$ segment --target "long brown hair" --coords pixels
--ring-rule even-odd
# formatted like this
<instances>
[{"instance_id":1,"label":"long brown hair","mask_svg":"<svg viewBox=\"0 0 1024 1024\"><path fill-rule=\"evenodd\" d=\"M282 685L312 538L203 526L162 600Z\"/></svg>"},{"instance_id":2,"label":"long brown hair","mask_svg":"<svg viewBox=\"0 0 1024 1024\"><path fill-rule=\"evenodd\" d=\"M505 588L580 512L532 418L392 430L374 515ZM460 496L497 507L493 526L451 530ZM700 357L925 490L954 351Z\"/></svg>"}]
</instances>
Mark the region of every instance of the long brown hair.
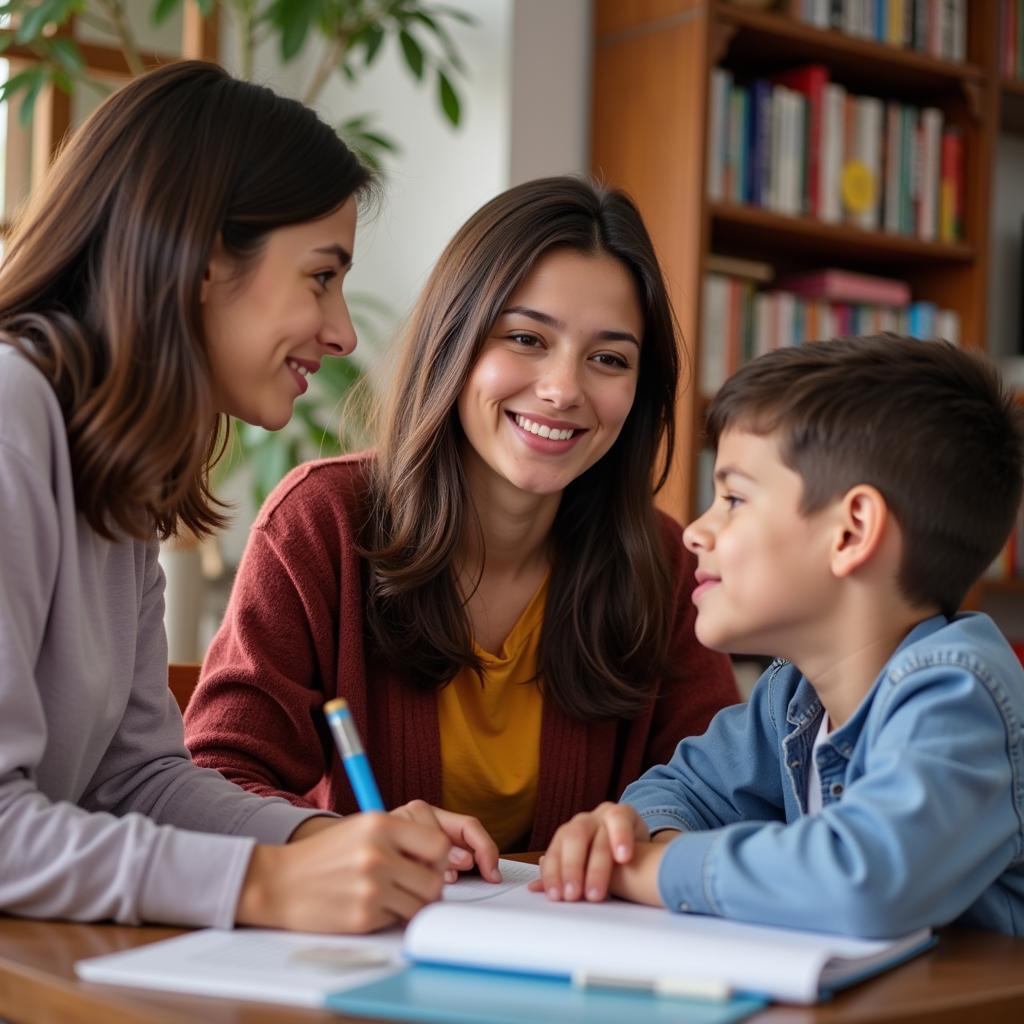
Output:
<instances>
[{"instance_id":1,"label":"long brown hair","mask_svg":"<svg viewBox=\"0 0 1024 1024\"><path fill-rule=\"evenodd\" d=\"M243 272L257 259L268 231L325 216L369 185L369 174L336 135L311 110L264 87L237 80L215 65L191 60L166 66L135 80L105 102L68 141L11 237L0 277L0 337L20 348L51 381L65 416L78 509L100 535L168 536L182 525L199 535L223 524L221 508L210 493L207 472L226 430L214 406L199 297L202 280L218 236Z\"/></svg>"},{"instance_id":2,"label":"long brown hair","mask_svg":"<svg viewBox=\"0 0 1024 1024\"><path fill-rule=\"evenodd\" d=\"M511 294L543 254L557 247L618 258L635 281L644 323L636 398L620 435L606 455L565 489L552 531L552 570L542 631L539 669L546 693L577 719L635 713L643 707L667 650L671 583L652 499L666 477L673 450L673 417L678 368L675 323L652 244L635 206L623 193L568 176L520 184L486 204L461 228L439 259L413 312L398 365L382 410L373 481L373 507L365 529L363 553L369 564L367 626L381 656L414 670L422 685L441 686L465 666L480 671L465 610L453 572L453 559L464 531L478 529L459 454L463 436L455 404L488 333Z\"/></svg>"}]
</instances>

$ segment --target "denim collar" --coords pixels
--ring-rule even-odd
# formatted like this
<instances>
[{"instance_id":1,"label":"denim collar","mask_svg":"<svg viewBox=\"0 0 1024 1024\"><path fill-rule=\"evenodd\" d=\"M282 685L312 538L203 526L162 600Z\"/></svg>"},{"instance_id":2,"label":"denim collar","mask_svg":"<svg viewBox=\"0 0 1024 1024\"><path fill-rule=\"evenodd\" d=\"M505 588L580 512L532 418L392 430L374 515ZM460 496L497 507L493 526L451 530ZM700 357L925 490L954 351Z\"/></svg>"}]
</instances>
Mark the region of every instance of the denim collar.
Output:
<instances>
[{"instance_id":1,"label":"denim collar","mask_svg":"<svg viewBox=\"0 0 1024 1024\"><path fill-rule=\"evenodd\" d=\"M939 613L920 622L910 630L884 665L881 671L849 720L829 735L829 741L849 757L858 738L880 683L886 676L893 659L903 650L943 628L952 620ZM824 708L811 683L801 674L792 698L787 706L786 716L788 723L796 727L819 722Z\"/></svg>"}]
</instances>

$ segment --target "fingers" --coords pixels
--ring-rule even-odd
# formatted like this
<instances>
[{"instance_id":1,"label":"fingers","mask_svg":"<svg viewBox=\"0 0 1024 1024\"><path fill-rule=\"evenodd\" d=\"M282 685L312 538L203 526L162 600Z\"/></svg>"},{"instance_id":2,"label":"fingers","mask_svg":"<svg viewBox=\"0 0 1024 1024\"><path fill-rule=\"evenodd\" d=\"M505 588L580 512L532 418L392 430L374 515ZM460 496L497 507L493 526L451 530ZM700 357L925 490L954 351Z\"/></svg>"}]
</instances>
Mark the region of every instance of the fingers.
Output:
<instances>
[{"instance_id":1,"label":"fingers","mask_svg":"<svg viewBox=\"0 0 1024 1024\"><path fill-rule=\"evenodd\" d=\"M614 863L613 856L613 849L606 826L602 826L597 832L591 845L584 881L584 896L588 901L599 902L607 898Z\"/></svg>"},{"instance_id":2,"label":"fingers","mask_svg":"<svg viewBox=\"0 0 1024 1024\"><path fill-rule=\"evenodd\" d=\"M635 839L639 838L647 840L647 827L633 808L626 805L610 805L603 814L602 823L607 832L609 847L615 862L621 864L629 863L633 855Z\"/></svg>"},{"instance_id":3,"label":"fingers","mask_svg":"<svg viewBox=\"0 0 1024 1024\"><path fill-rule=\"evenodd\" d=\"M439 810L441 823L451 841L469 853L469 861L461 867L466 868L471 867L474 861L485 879L494 882L500 882L502 877L498 867L499 851L496 844L479 820L474 817Z\"/></svg>"},{"instance_id":4,"label":"fingers","mask_svg":"<svg viewBox=\"0 0 1024 1024\"><path fill-rule=\"evenodd\" d=\"M440 876L449 865L450 841L431 814L429 823L421 813L417 820L408 820L404 817L379 815L383 828L387 828L398 851L408 857L432 868Z\"/></svg>"},{"instance_id":5,"label":"fingers","mask_svg":"<svg viewBox=\"0 0 1024 1024\"><path fill-rule=\"evenodd\" d=\"M414 800L392 813L423 823L432 821L441 828L453 846L449 858L451 866L457 870L469 870L475 864L479 867L481 875L489 881L501 882L501 875L498 866L499 852L497 846L479 820L472 816L459 814L435 807L421 800Z\"/></svg>"}]
</instances>

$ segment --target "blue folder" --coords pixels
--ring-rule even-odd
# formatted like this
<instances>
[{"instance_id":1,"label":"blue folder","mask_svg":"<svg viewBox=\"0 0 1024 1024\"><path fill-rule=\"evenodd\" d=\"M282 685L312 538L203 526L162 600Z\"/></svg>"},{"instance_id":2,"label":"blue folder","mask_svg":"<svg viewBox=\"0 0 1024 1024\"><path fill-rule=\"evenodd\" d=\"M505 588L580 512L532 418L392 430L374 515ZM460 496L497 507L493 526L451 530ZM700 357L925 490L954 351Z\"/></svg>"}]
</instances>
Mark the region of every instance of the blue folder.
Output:
<instances>
[{"instance_id":1,"label":"blue folder","mask_svg":"<svg viewBox=\"0 0 1024 1024\"><path fill-rule=\"evenodd\" d=\"M659 996L643 993L576 988L566 979L492 971L419 964L373 983L327 996L326 1007L346 1013L373 1018L444 1022L448 1024L598 1024L621 1024L630 1020L654 1024L732 1024L762 1009L768 1001L759 997L737 996L722 1002Z\"/></svg>"}]
</instances>

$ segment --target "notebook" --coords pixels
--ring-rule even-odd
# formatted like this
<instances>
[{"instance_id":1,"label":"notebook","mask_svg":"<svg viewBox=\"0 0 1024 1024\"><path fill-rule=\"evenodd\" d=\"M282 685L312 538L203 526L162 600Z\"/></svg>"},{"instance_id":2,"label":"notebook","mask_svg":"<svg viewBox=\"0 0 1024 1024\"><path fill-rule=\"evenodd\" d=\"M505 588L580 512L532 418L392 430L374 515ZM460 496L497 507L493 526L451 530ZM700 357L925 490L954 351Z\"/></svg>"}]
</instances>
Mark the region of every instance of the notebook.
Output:
<instances>
[{"instance_id":1,"label":"notebook","mask_svg":"<svg viewBox=\"0 0 1024 1024\"><path fill-rule=\"evenodd\" d=\"M708 916L681 914L615 900L598 903L553 903L522 885L480 904L436 904L422 910L408 926L404 940L405 956L417 963L492 970L567 979L584 972L594 978L622 979L628 984L676 983L681 990L709 986L795 1003L811 1004L844 986L900 963L933 944L931 932L927 929L893 940L861 940L837 935L747 924Z\"/></svg>"},{"instance_id":2,"label":"notebook","mask_svg":"<svg viewBox=\"0 0 1024 1024\"><path fill-rule=\"evenodd\" d=\"M473 993L495 1012L473 1019L537 1024L546 1019L529 994L562 1001L563 1019L602 1019L595 1007L639 999L650 1019L688 1003L686 1018L708 1023L738 1020L769 999L809 1004L838 988L900 963L932 944L926 930L892 941L876 941L750 925L613 901L601 903L553 903L525 888L537 868L503 860L504 885L495 886L478 879L465 879L446 890L444 900L421 911L402 934L398 929L370 936L324 936L245 929L199 931L123 952L78 962L75 970L82 980L309 1006L326 1006L366 1015L451 1020L455 1008L468 1006ZM729 1000L662 999L625 989L649 987L665 982L682 992L716 986L733 997ZM581 991L568 983L582 971L590 983L607 981L612 987ZM430 1017L428 994L443 1008ZM518 1017L499 1016L516 1004Z\"/></svg>"}]
</instances>

